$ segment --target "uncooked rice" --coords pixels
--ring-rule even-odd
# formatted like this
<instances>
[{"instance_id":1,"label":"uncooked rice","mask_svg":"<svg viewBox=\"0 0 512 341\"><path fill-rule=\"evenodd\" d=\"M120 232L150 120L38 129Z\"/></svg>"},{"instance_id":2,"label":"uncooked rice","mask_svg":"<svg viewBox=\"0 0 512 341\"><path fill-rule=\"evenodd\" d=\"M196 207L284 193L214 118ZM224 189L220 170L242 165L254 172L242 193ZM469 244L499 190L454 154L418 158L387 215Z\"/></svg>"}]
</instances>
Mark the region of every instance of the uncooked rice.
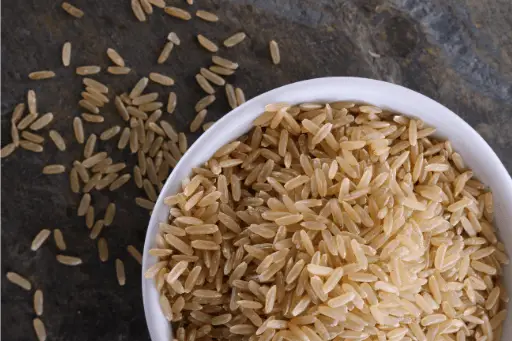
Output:
<instances>
[{"instance_id":1,"label":"uncooked rice","mask_svg":"<svg viewBox=\"0 0 512 341\"><path fill-rule=\"evenodd\" d=\"M164 45L164 46L157 60L158 65L159 64L162 64L166 62L169 57L171 52L172 52L173 47L173 43L169 41Z\"/></svg>"},{"instance_id":2,"label":"uncooked rice","mask_svg":"<svg viewBox=\"0 0 512 341\"><path fill-rule=\"evenodd\" d=\"M275 64L279 64L280 62L280 54L279 47L277 42L273 40L271 40L269 44L270 53L272 61Z\"/></svg>"},{"instance_id":3,"label":"uncooked rice","mask_svg":"<svg viewBox=\"0 0 512 341\"><path fill-rule=\"evenodd\" d=\"M29 131L26 130L21 133L21 137L24 139L37 144L42 144L44 141L45 140L43 136L32 133ZM12 136L11 135L14 144L18 144L19 146L19 138L18 136L18 141L16 142L14 137Z\"/></svg>"},{"instance_id":4,"label":"uncooked rice","mask_svg":"<svg viewBox=\"0 0 512 341\"><path fill-rule=\"evenodd\" d=\"M37 119L39 115L36 113L30 113L22 119L20 121L17 126L18 130L22 130L26 128L30 125Z\"/></svg>"},{"instance_id":5,"label":"uncooked rice","mask_svg":"<svg viewBox=\"0 0 512 341\"><path fill-rule=\"evenodd\" d=\"M114 75L125 75L131 72L131 68L127 67L117 66L110 66L107 68L107 72Z\"/></svg>"},{"instance_id":6,"label":"uncooked rice","mask_svg":"<svg viewBox=\"0 0 512 341\"><path fill-rule=\"evenodd\" d=\"M88 100L84 99L83 99L78 102L78 103L81 107L88 110L92 113L97 114L99 114L100 110L99 109L95 104Z\"/></svg>"},{"instance_id":7,"label":"uncooked rice","mask_svg":"<svg viewBox=\"0 0 512 341\"><path fill-rule=\"evenodd\" d=\"M124 60L116 50L112 48L108 48L107 50L107 54L111 61L115 64L119 66L123 67L125 66L125 62Z\"/></svg>"},{"instance_id":8,"label":"uncooked rice","mask_svg":"<svg viewBox=\"0 0 512 341\"><path fill-rule=\"evenodd\" d=\"M170 92L168 97L167 108L166 108L168 113L171 114L173 113L176 107L177 103L177 97L175 92ZM162 122L164 122L163 120Z\"/></svg>"},{"instance_id":9,"label":"uncooked rice","mask_svg":"<svg viewBox=\"0 0 512 341\"><path fill-rule=\"evenodd\" d=\"M239 32L229 37L223 42L224 46L228 47L232 47L240 43L246 38L246 34L243 32Z\"/></svg>"},{"instance_id":10,"label":"uncooked rice","mask_svg":"<svg viewBox=\"0 0 512 341\"><path fill-rule=\"evenodd\" d=\"M78 117L75 117L73 121L73 128L75 139L76 139L78 143L83 144L84 142L85 137L82 120Z\"/></svg>"},{"instance_id":11,"label":"uncooked rice","mask_svg":"<svg viewBox=\"0 0 512 341\"><path fill-rule=\"evenodd\" d=\"M32 80L42 80L51 78L55 77L55 72L54 72L50 70L43 70L41 71L37 71L30 73L28 77Z\"/></svg>"},{"instance_id":12,"label":"uncooked rice","mask_svg":"<svg viewBox=\"0 0 512 341\"><path fill-rule=\"evenodd\" d=\"M211 22L216 22L219 20L218 16L213 13L203 10L197 10L196 12L196 16L206 21Z\"/></svg>"},{"instance_id":13,"label":"uncooked rice","mask_svg":"<svg viewBox=\"0 0 512 341\"><path fill-rule=\"evenodd\" d=\"M199 100L196 104L195 106L195 110L196 112L200 112L201 110L205 109L210 105L216 100L216 97L213 95L207 95Z\"/></svg>"},{"instance_id":14,"label":"uncooked rice","mask_svg":"<svg viewBox=\"0 0 512 341\"><path fill-rule=\"evenodd\" d=\"M53 231L54 241L57 248L62 251L65 251L67 247L61 230L59 229L54 229Z\"/></svg>"},{"instance_id":15,"label":"uncooked rice","mask_svg":"<svg viewBox=\"0 0 512 341\"><path fill-rule=\"evenodd\" d=\"M430 129L412 119L399 118L372 106L336 102L328 104L308 103L294 106L284 103L267 105L263 114L254 121L256 127L245 136L220 148L211 159L198 168L183 183L181 191L164 199L170 210L169 221L160 224L155 248L148 252L159 260L146 271L145 278L155 278L162 308L167 319L217 339L226 340L236 334L244 339L310 341L342 339L432 340L440 333L452 340L474 335L491 337L504 320L507 299L501 296L501 265L509 262L491 228L492 200L485 187L479 184L468 186L472 173L465 173L464 186L455 193L454 180L467 170L452 164L447 142L431 152L438 142L430 137L418 138L414 130ZM137 197L138 205L151 209L155 203ZM177 328L175 338L185 340L186 329Z\"/></svg>"},{"instance_id":16,"label":"uncooked rice","mask_svg":"<svg viewBox=\"0 0 512 341\"><path fill-rule=\"evenodd\" d=\"M239 106L244 103L245 103L246 99L245 100L245 95L242 89L240 88L235 88L235 94L237 105L238 106Z\"/></svg>"},{"instance_id":17,"label":"uncooked rice","mask_svg":"<svg viewBox=\"0 0 512 341\"><path fill-rule=\"evenodd\" d=\"M215 64L228 69L236 70L238 67L239 66L238 63L232 61L225 58L219 57L221 56L214 56L216 55L212 56L212 62Z\"/></svg>"},{"instance_id":18,"label":"uncooked rice","mask_svg":"<svg viewBox=\"0 0 512 341\"><path fill-rule=\"evenodd\" d=\"M109 189L110 191L114 191L120 188L125 184L131 179L131 175L129 174L123 174L116 179L110 184Z\"/></svg>"},{"instance_id":19,"label":"uncooked rice","mask_svg":"<svg viewBox=\"0 0 512 341\"><path fill-rule=\"evenodd\" d=\"M32 287L32 286L29 280L15 272L7 272L6 276L9 281L14 284L17 285L25 290L30 291Z\"/></svg>"},{"instance_id":20,"label":"uncooked rice","mask_svg":"<svg viewBox=\"0 0 512 341\"><path fill-rule=\"evenodd\" d=\"M225 85L225 81L223 78L209 70L204 68L201 68L200 70L200 74L204 76L207 80L214 84L219 86L223 86Z\"/></svg>"},{"instance_id":21,"label":"uncooked rice","mask_svg":"<svg viewBox=\"0 0 512 341\"><path fill-rule=\"evenodd\" d=\"M204 36L200 34L198 36L197 34L197 39L200 45L207 50L214 53L218 51L218 46L210 40Z\"/></svg>"},{"instance_id":22,"label":"uncooked rice","mask_svg":"<svg viewBox=\"0 0 512 341\"><path fill-rule=\"evenodd\" d=\"M84 76L87 75L91 75L99 73L101 71L101 67L96 65L89 65L87 66L80 66L76 68L76 74Z\"/></svg>"},{"instance_id":23,"label":"uncooked rice","mask_svg":"<svg viewBox=\"0 0 512 341\"><path fill-rule=\"evenodd\" d=\"M44 304L43 297L43 292L39 289L35 291L33 298L33 302L34 312L35 312L37 316L41 316L43 313L43 302Z\"/></svg>"},{"instance_id":24,"label":"uncooked rice","mask_svg":"<svg viewBox=\"0 0 512 341\"><path fill-rule=\"evenodd\" d=\"M60 134L55 130L50 130L49 135L52 140L57 148L61 151L65 151L66 149L66 144L64 140Z\"/></svg>"},{"instance_id":25,"label":"uncooked rice","mask_svg":"<svg viewBox=\"0 0 512 341\"><path fill-rule=\"evenodd\" d=\"M174 81L171 77L158 73L152 72L151 74L150 72L149 78L153 81L162 85L169 86L170 86L174 85Z\"/></svg>"},{"instance_id":26,"label":"uncooked rice","mask_svg":"<svg viewBox=\"0 0 512 341\"><path fill-rule=\"evenodd\" d=\"M181 43L181 42L178 36L175 32L170 32L167 37L167 39L175 45L179 46Z\"/></svg>"},{"instance_id":27,"label":"uncooked rice","mask_svg":"<svg viewBox=\"0 0 512 341\"><path fill-rule=\"evenodd\" d=\"M215 73L220 75L227 76L231 75L236 71L231 69L216 65L213 65L209 67L209 70Z\"/></svg>"},{"instance_id":28,"label":"uncooked rice","mask_svg":"<svg viewBox=\"0 0 512 341\"><path fill-rule=\"evenodd\" d=\"M1 158L4 158L8 156L13 153L16 148L16 144L14 143L10 143L1 148L0 155Z\"/></svg>"},{"instance_id":29,"label":"uncooked rice","mask_svg":"<svg viewBox=\"0 0 512 341\"><path fill-rule=\"evenodd\" d=\"M47 335L44 323L39 318L35 318L33 321L33 327L37 337L39 341L45 341L47 337Z\"/></svg>"},{"instance_id":30,"label":"uncooked rice","mask_svg":"<svg viewBox=\"0 0 512 341\"><path fill-rule=\"evenodd\" d=\"M22 148L29 151L36 152L42 152L43 150L43 146L40 146L42 145L30 141L22 140L19 143ZM13 145L15 146L14 143Z\"/></svg>"},{"instance_id":31,"label":"uncooked rice","mask_svg":"<svg viewBox=\"0 0 512 341\"><path fill-rule=\"evenodd\" d=\"M108 244L106 239L102 237L103 238L99 238L98 243L98 254L101 261L104 262L108 261L109 254L108 249Z\"/></svg>"},{"instance_id":32,"label":"uncooked rice","mask_svg":"<svg viewBox=\"0 0 512 341\"><path fill-rule=\"evenodd\" d=\"M66 67L70 65L71 59L71 51L72 47L71 42L66 42L63 44L62 51L62 57L61 57L63 65Z\"/></svg>"},{"instance_id":33,"label":"uncooked rice","mask_svg":"<svg viewBox=\"0 0 512 341\"><path fill-rule=\"evenodd\" d=\"M82 197L79 204L77 211L77 215L80 216L85 216L89 207L91 203L91 196L89 193L85 193Z\"/></svg>"},{"instance_id":34,"label":"uncooked rice","mask_svg":"<svg viewBox=\"0 0 512 341\"><path fill-rule=\"evenodd\" d=\"M235 109L237 106L237 100L235 92L233 85L229 84L226 84L225 87L226 96L228 103L232 109Z\"/></svg>"},{"instance_id":35,"label":"uncooked rice","mask_svg":"<svg viewBox=\"0 0 512 341\"><path fill-rule=\"evenodd\" d=\"M47 126L53 119L53 114L51 113L47 113L40 117L36 120L30 125L30 129L34 131L37 131Z\"/></svg>"},{"instance_id":36,"label":"uncooked rice","mask_svg":"<svg viewBox=\"0 0 512 341\"><path fill-rule=\"evenodd\" d=\"M37 251L48 238L50 236L51 232L49 229L42 229L36 236L33 240L31 244L31 250L33 251Z\"/></svg>"},{"instance_id":37,"label":"uncooked rice","mask_svg":"<svg viewBox=\"0 0 512 341\"><path fill-rule=\"evenodd\" d=\"M215 89L212 86L204 76L200 74L197 74L195 77L198 84L203 90L206 93L211 95L215 93Z\"/></svg>"},{"instance_id":38,"label":"uncooked rice","mask_svg":"<svg viewBox=\"0 0 512 341\"><path fill-rule=\"evenodd\" d=\"M110 139L114 137L121 131L121 127L116 125L102 132L100 136L100 140L105 141Z\"/></svg>"},{"instance_id":39,"label":"uncooked rice","mask_svg":"<svg viewBox=\"0 0 512 341\"><path fill-rule=\"evenodd\" d=\"M104 117L100 115L98 115L87 113L82 113L81 116L84 121L91 123L100 123L104 122Z\"/></svg>"},{"instance_id":40,"label":"uncooked rice","mask_svg":"<svg viewBox=\"0 0 512 341\"><path fill-rule=\"evenodd\" d=\"M78 18L82 18L84 16L84 12L83 11L67 2L63 2L61 6L66 12L74 17Z\"/></svg>"},{"instance_id":41,"label":"uncooked rice","mask_svg":"<svg viewBox=\"0 0 512 341\"><path fill-rule=\"evenodd\" d=\"M116 259L115 262L117 279L120 286L124 286L126 282L126 278L124 264L120 259Z\"/></svg>"},{"instance_id":42,"label":"uncooked rice","mask_svg":"<svg viewBox=\"0 0 512 341\"><path fill-rule=\"evenodd\" d=\"M57 261L62 264L70 266L76 266L82 264L82 260L78 257L71 256L59 254L56 257Z\"/></svg>"},{"instance_id":43,"label":"uncooked rice","mask_svg":"<svg viewBox=\"0 0 512 341\"><path fill-rule=\"evenodd\" d=\"M116 205L113 203L109 203L109 204L107 207L104 218L104 222L105 226L107 226L111 225L114 219L116 212Z\"/></svg>"},{"instance_id":44,"label":"uncooked rice","mask_svg":"<svg viewBox=\"0 0 512 341\"><path fill-rule=\"evenodd\" d=\"M148 84L149 80L147 77L144 77L140 79L133 88L130 93L129 96L130 99L133 99L140 96Z\"/></svg>"},{"instance_id":45,"label":"uncooked rice","mask_svg":"<svg viewBox=\"0 0 512 341\"><path fill-rule=\"evenodd\" d=\"M190 13L180 8L170 6L164 8L165 13L166 13L174 17L184 20L190 20L192 17Z\"/></svg>"},{"instance_id":46,"label":"uncooked rice","mask_svg":"<svg viewBox=\"0 0 512 341\"><path fill-rule=\"evenodd\" d=\"M49 175L52 174L60 174L65 172L65 167L64 165L56 164L51 164L53 165L48 165L43 168L42 173L45 174Z\"/></svg>"},{"instance_id":47,"label":"uncooked rice","mask_svg":"<svg viewBox=\"0 0 512 341\"><path fill-rule=\"evenodd\" d=\"M208 110L204 109L197 113L190 125L190 131L192 132L196 132L201 126L204 121L205 118Z\"/></svg>"},{"instance_id":48,"label":"uncooked rice","mask_svg":"<svg viewBox=\"0 0 512 341\"><path fill-rule=\"evenodd\" d=\"M90 235L89 234L90 239L95 240L100 234L104 226L104 221L100 219L95 222L91 230Z\"/></svg>"}]
</instances>

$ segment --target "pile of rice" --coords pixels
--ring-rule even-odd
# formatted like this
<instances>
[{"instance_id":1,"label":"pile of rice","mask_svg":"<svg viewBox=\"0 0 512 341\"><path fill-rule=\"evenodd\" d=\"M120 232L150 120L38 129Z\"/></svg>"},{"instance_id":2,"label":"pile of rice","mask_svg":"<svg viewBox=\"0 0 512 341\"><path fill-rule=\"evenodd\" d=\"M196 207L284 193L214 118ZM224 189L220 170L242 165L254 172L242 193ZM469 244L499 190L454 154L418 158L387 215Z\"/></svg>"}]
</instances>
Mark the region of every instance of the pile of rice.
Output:
<instances>
[{"instance_id":1,"label":"pile of rice","mask_svg":"<svg viewBox=\"0 0 512 341\"><path fill-rule=\"evenodd\" d=\"M439 141L431 136L436 132L419 120L387 112L373 106L344 102L326 104L310 103L295 105L280 103L268 105L249 134L220 148L211 159L185 179L180 192L165 199L170 211L169 221L161 223L152 254L160 260L146 272L146 277L155 279L163 313L173 324L174 337L179 341L212 340L308 341L345 340L491 341L500 339L508 298L500 278L502 264L509 263L502 243L498 241L493 226L493 196L474 176L448 141Z\"/></svg>"}]
</instances>

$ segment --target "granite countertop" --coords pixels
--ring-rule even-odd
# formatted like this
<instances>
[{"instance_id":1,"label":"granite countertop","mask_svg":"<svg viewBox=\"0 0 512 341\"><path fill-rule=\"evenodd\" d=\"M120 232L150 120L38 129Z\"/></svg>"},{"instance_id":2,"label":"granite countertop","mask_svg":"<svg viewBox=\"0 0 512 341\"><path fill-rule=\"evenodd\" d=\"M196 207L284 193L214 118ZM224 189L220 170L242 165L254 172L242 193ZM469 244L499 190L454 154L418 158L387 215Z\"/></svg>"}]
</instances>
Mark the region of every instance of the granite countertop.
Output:
<instances>
[{"instance_id":1,"label":"granite countertop","mask_svg":"<svg viewBox=\"0 0 512 341\"><path fill-rule=\"evenodd\" d=\"M109 201L117 202L117 213L114 223L102 233L109 243L110 259L104 264L98 259L96 242L90 240L83 218L75 216L80 196L71 192L67 175L42 176L41 170L48 162L69 165L82 154L82 147L72 139L72 118L83 112L76 105L82 90L81 77L74 75L74 66L96 64L106 68L110 63L105 52L109 46L119 51L133 71L127 76L115 76L102 73L98 78L118 94L131 88L139 78L153 71L169 74L177 81L172 90L178 94L178 107L173 115L164 114L164 118L185 132L195 113L192 106L203 95L193 78L200 67L209 65L211 55L197 44L195 37L199 32L219 42L237 31L245 31L248 37L243 43L231 49L221 49L220 55L236 60L242 66L228 81L244 89L248 98L287 83L321 76L357 76L379 79L403 85L433 98L457 113L478 131L494 149L510 172L512 164L512 2L505 0L478 1L474 0L342 0L252 0L199 0L191 7L182 0L166 1L192 11L203 9L217 13L222 20L214 24L196 19L186 22L170 17L157 8L145 24L136 21L127 0L98 1L72 0L73 4L86 12L80 21L71 17L60 8L61 1L41 0L22 0L2 2L2 146L10 142L10 117L15 104L25 100L28 88L36 90L40 112L54 112L55 118L51 128L60 131L68 142L68 152L57 152L44 130L46 140L43 154L19 150L2 161L2 337L6 340L34 340L32 294L5 281L5 272L15 271L28 277L35 288L43 289L45 297L43 320L50 340L109 340L149 340L142 307L140 266L126 251L126 246L130 244L142 249L149 212L134 205L134 198L142 193L131 181L120 191L93 193L97 215L102 215ZM61 228L68 246L66 253L82 257L84 264L78 267L67 267L55 261L57 251L52 239L36 252L30 250L31 239L43 228ZM170 30L177 32L182 41L165 64L157 65L156 60ZM98 125L86 124L86 133L98 133L110 126L122 122L111 106L104 111L105 123ZM207 121L217 120L229 109L222 91L218 91L218 99L208 112ZM116 162L125 160L131 169L135 161L128 151L121 152L106 142L99 146L111 152ZM65 40L73 43L72 67L63 68L59 52ZM29 81L26 74L40 69L53 69L57 74L56 78L44 81ZM271 38L279 42L282 62L277 67L271 63L268 52L268 42ZM117 284L114 265L115 258L123 259L126 268L127 282L123 288ZM153 84L149 89L166 96L168 90ZM199 135L188 134L191 142Z\"/></svg>"}]
</instances>

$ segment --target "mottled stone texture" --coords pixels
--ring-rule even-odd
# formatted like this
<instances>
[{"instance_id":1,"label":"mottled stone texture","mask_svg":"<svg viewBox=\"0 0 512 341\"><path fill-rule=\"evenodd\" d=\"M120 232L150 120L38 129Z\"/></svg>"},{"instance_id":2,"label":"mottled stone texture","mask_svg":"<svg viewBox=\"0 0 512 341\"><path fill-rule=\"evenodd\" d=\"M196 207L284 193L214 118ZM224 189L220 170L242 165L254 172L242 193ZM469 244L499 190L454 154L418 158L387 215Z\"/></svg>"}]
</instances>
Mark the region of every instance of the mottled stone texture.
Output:
<instances>
[{"instance_id":1,"label":"mottled stone texture","mask_svg":"<svg viewBox=\"0 0 512 341\"><path fill-rule=\"evenodd\" d=\"M72 118L82 111L76 106L82 86L80 78L74 75L74 67L81 65L97 64L105 68L110 64L105 52L108 47L116 48L134 70L129 76L100 75L99 79L109 84L117 94L128 90L139 78L153 71L169 74L177 83L172 89L178 93L178 108L174 116L163 116L180 129L186 129L194 116L193 105L202 95L194 79L195 72L210 62L210 54L198 46L195 37L199 32L219 43L232 33L242 30L249 36L243 43L229 50L222 49L220 54L238 61L242 67L228 81L244 89L248 98L278 86L304 79L326 76L358 76L380 79L403 85L433 98L453 110L479 131L494 149L508 169L512 170L511 152L512 142L512 3L508 0L390 0L296 0L199 0L191 8L182 0L171 3L194 11L200 8L216 12L222 20L214 24L195 19L185 22L167 16L158 8L145 24L135 20L127 0L94 1L72 0L87 13L80 21L70 17L60 7L61 1L41 0L2 1L2 144L9 143L10 115L15 104L23 100L29 87L37 90L40 112L54 112L55 120L52 127L62 133L68 143L70 152L58 152L51 143L45 144L45 153L37 154L19 150L2 162L2 279L7 271L15 270L29 277L35 287L44 290L45 302L43 319L50 339L55 341L74 340L148 340L140 293L140 268L124 249L131 243L142 250L148 213L134 205L133 198L142 193L131 183L116 193L93 193L93 201L99 216L103 214L108 202L114 200L119 204L115 223L102 233L109 241L110 261L100 264L95 243L90 240L83 220L75 215L79 197L71 192L65 175L42 176L40 171L46 163L62 163L69 167L72 161L81 156L81 148L72 138ZM32 328L32 295L4 281L2 287L2 335L5 340L35 340ZM57 227L62 230L68 246L68 254L81 256L85 263L79 267L65 267L55 261L56 249L52 240L36 252L29 251L30 241L40 229ZM177 32L182 41L165 65L156 65L156 60L170 30ZM86 134L102 131L110 125L122 123L112 106L106 106L106 123L96 126L86 124ZM207 121L220 118L228 109L223 93L219 91L219 99L208 112ZM127 285L119 288L115 278L114 260L118 256L126 263ZM41 69L52 69L58 74L54 80L29 82L27 73ZM61 46L66 40L73 43L72 68L63 68L60 59ZM271 39L279 41L282 64L275 67L270 61L267 42ZM100 148L111 152L116 161L125 160L131 167L135 162L128 152L118 152L111 144L99 143ZM148 90L167 94L161 86L151 85Z\"/></svg>"}]
</instances>

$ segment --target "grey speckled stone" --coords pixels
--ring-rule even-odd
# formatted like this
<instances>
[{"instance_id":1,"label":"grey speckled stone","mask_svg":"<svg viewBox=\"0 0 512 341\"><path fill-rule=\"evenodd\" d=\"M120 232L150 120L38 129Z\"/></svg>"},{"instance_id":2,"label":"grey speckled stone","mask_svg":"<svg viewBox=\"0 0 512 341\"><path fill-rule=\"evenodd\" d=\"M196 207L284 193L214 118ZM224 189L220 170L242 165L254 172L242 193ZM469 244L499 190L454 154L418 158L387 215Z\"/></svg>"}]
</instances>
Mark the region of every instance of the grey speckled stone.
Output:
<instances>
[{"instance_id":1,"label":"grey speckled stone","mask_svg":"<svg viewBox=\"0 0 512 341\"><path fill-rule=\"evenodd\" d=\"M74 75L74 67L95 63L105 68L110 64L105 52L108 47L116 48L134 70L127 76L102 75L97 77L110 85L116 94L126 91L141 77L152 71L168 74L177 81L172 90L178 92L178 107L175 115L163 117L184 130L193 118L193 105L202 95L193 77L199 68L209 63L210 55L198 46L195 37L199 32L219 43L234 32L244 30L249 36L243 43L229 50L222 49L220 55L239 61L241 68L228 82L244 88L248 98L278 86L303 79L325 76L358 76L380 79L403 85L433 98L453 110L479 131L495 150L508 169L512 171L512 3L508 0L389 0L306 0L230 0L199 1L189 9L193 12L200 8L216 12L222 20L214 24L195 19L185 22L167 16L158 8L146 23L137 23L126 0L98 1L76 0L72 2L85 11L85 17L80 20L73 19L60 8L61 1L39 0L3 1L2 8L2 145L9 142L10 115L15 104L23 100L29 87L37 90L40 112L53 112L56 118L51 127L62 133L68 143L70 152L59 152L49 143L45 144L45 152L39 155L19 150L2 162L2 276L13 269L29 277L35 288L41 288L45 295L44 321L50 340L148 340L140 294L140 268L124 249L130 243L142 248L149 213L133 205L133 198L141 193L132 183L116 193L93 193L93 203L101 216L110 200L118 202L116 221L102 233L109 241L110 259L106 264L98 260L96 244L89 240L84 221L75 214L80 197L70 192L66 175L42 176L41 169L47 163L62 163L69 167L73 160L81 156L81 147L72 141L71 122L81 111L76 105L82 87L80 78ZM2 289L2 335L5 340L35 340L32 328L32 295L4 282ZM83 256L84 264L74 269L55 262L56 249L52 240L35 253L29 250L30 241L40 229L57 227L63 231L69 254ZM177 32L182 41L165 65L156 65L156 60L170 30ZM100 132L110 125L122 123L111 105L105 111L106 123L97 126L86 124L87 134ZM38 69L52 69L58 74L55 79L32 83L25 75ZM117 286L113 260L118 257L126 262L127 286ZM60 59L61 45L68 40L73 43L72 68L63 68ZM267 44L270 39L278 40L283 62L275 67L270 61ZM207 121L220 118L229 108L222 94L208 113ZM116 161L126 160L130 166L134 161L127 152L119 152L109 144L99 143L100 148L111 152ZM151 84L148 90L164 92L162 87ZM173 1L180 6L188 7L184 1ZM197 134L188 136L192 141Z\"/></svg>"}]
</instances>

